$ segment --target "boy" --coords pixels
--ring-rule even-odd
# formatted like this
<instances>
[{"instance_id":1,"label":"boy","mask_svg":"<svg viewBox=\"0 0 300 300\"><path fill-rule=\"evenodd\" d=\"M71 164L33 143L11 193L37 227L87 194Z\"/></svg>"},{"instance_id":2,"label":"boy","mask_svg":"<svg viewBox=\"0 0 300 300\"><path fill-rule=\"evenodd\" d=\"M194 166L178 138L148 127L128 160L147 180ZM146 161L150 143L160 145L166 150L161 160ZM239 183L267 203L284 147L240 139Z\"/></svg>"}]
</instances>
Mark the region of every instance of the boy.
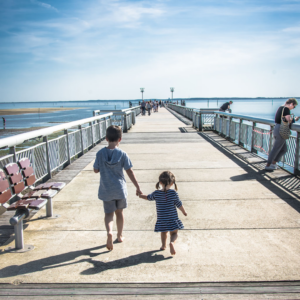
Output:
<instances>
[{"instance_id":1,"label":"boy","mask_svg":"<svg viewBox=\"0 0 300 300\"><path fill-rule=\"evenodd\" d=\"M142 194L138 183L132 170L132 164L128 156L125 152L118 148L122 138L122 131L120 127L112 125L107 128L106 133L106 139L108 142L108 146L98 151L94 165L94 172L97 173L100 171L100 183L98 195L98 198L103 201L105 216L105 224L107 232L107 244L106 246L109 251L113 250L113 243L112 234L114 213L116 214L117 232L117 238L118 242L123 242L124 238L122 234L124 223L123 209L127 207L127 188L125 178L123 173L123 169L125 170L128 176L136 188L136 196Z\"/></svg>"}]
</instances>

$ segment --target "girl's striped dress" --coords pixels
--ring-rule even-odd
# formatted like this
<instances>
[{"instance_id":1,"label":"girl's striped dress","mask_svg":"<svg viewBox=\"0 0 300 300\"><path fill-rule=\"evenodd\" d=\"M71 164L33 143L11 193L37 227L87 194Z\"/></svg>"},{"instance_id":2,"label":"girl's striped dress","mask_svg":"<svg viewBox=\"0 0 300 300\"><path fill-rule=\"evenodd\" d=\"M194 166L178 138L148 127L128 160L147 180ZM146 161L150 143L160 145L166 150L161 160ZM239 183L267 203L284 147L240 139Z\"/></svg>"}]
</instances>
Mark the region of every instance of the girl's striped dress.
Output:
<instances>
[{"instance_id":1,"label":"girl's striped dress","mask_svg":"<svg viewBox=\"0 0 300 300\"><path fill-rule=\"evenodd\" d=\"M179 198L178 193L174 190L170 189L165 192L162 190L157 190L147 196L148 200L155 200L156 204L157 216L157 221L155 227L155 232L162 232L173 231L177 229L183 229L184 227L181 221L178 217L177 211L176 207L181 207L182 203Z\"/></svg>"}]
</instances>

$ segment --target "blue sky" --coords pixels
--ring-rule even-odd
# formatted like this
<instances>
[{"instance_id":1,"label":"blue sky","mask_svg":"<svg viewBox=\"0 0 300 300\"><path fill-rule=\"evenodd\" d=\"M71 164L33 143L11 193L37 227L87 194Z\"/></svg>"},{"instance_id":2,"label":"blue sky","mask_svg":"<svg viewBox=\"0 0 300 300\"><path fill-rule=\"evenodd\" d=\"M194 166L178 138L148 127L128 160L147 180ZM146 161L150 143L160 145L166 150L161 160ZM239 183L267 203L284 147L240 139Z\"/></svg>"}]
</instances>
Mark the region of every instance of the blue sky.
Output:
<instances>
[{"instance_id":1,"label":"blue sky","mask_svg":"<svg viewBox=\"0 0 300 300\"><path fill-rule=\"evenodd\" d=\"M158 0L147 1L89 0L60 1L14 0L0 0L0 102L23 101L43 101L109 99L140 99L139 87L145 87L144 98L170 98L170 87L175 87L174 97L273 97L300 96L300 0L239 1L235 0L170 1Z\"/></svg>"}]
</instances>

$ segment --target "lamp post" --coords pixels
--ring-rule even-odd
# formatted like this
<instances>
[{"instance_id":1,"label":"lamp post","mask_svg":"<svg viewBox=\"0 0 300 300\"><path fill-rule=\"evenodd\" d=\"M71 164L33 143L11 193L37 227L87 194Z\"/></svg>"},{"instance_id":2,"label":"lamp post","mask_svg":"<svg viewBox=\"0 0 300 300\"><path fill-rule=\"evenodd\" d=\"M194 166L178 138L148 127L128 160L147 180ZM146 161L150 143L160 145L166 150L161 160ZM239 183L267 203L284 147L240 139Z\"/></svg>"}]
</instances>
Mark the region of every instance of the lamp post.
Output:
<instances>
[{"instance_id":1,"label":"lamp post","mask_svg":"<svg viewBox=\"0 0 300 300\"><path fill-rule=\"evenodd\" d=\"M172 94L172 101L173 99L173 93L175 88L173 87L171 87L170 90Z\"/></svg>"},{"instance_id":2,"label":"lamp post","mask_svg":"<svg viewBox=\"0 0 300 300\"><path fill-rule=\"evenodd\" d=\"M143 97L144 89L146 88L140 88L140 90L142 94L142 100L143 102Z\"/></svg>"}]
</instances>

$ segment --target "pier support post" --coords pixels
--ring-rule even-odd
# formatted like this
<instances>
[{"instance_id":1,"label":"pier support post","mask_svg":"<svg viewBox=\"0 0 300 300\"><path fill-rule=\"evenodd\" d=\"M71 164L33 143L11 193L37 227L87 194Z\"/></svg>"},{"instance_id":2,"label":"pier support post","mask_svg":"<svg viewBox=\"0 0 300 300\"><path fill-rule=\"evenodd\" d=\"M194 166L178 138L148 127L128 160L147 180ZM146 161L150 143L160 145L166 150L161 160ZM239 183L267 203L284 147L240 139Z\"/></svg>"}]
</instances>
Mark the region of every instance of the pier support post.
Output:
<instances>
[{"instance_id":1,"label":"pier support post","mask_svg":"<svg viewBox=\"0 0 300 300\"><path fill-rule=\"evenodd\" d=\"M47 200L46 209L46 217L53 217L53 203L52 198L50 198Z\"/></svg>"},{"instance_id":2,"label":"pier support post","mask_svg":"<svg viewBox=\"0 0 300 300\"><path fill-rule=\"evenodd\" d=\"M27 218L29 215L30 211L26 209L22 210L18 209L15 214L10 220L10 224L15 227L14 228L15 238L15 248L11 247L12 246L5 248L5 251L8 251L14 253L21 253L33 250L35 246L31 245L25 245L24 243L23 228L23 219Z\"/></svg>"},{"instance_id":3,"label":"pier support post","mask_svg":"<svg viewBox=\"0 0 300 300\"><path fill-rule=\"evenodd\" d=\"M18 249L23 249L24 247L23 227L23 220L21 220L14 226L15 240L15 248Z\"/></svg>"}]
</instances>

